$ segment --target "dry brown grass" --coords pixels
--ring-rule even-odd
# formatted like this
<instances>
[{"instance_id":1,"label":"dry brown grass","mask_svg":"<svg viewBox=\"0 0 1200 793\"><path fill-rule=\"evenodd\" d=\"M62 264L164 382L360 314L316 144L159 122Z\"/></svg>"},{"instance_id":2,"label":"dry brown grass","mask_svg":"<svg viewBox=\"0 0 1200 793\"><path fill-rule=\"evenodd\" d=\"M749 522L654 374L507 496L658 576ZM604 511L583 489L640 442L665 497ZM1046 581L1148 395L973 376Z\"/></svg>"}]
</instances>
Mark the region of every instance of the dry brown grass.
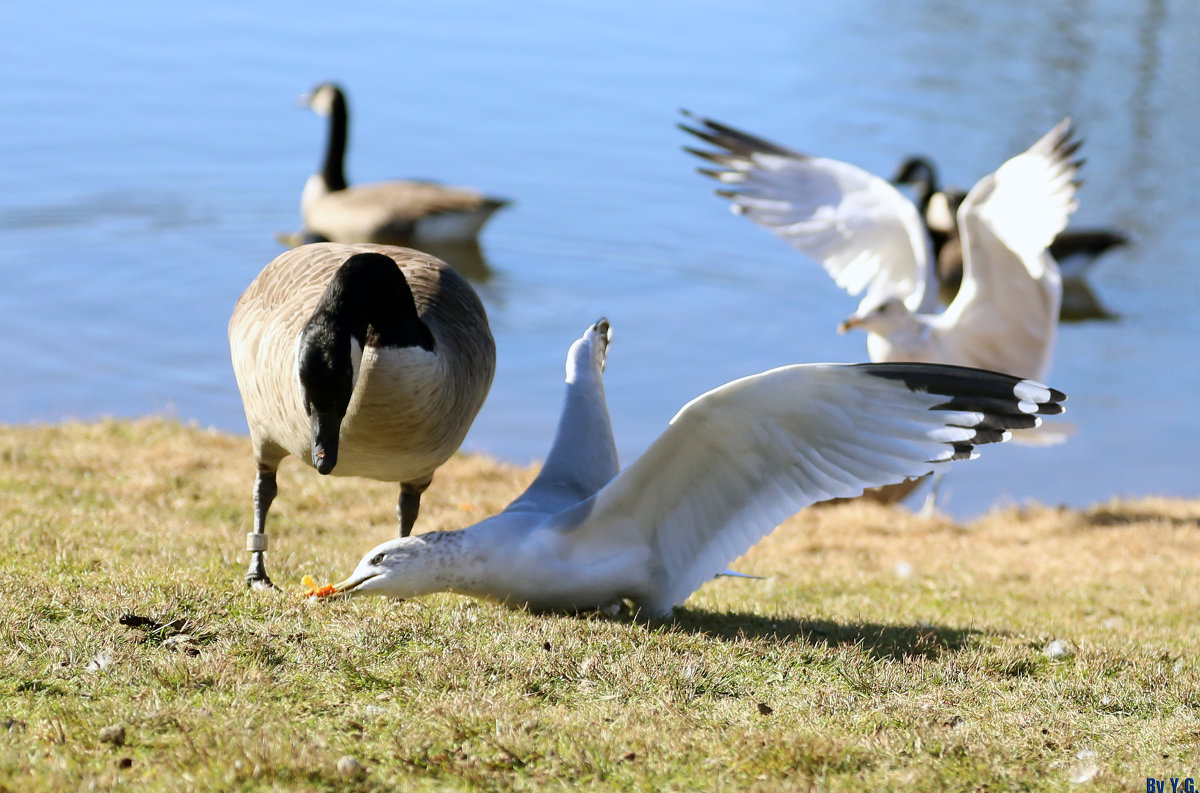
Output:
<instances>
[{"instance_id":1,"label":"dry brown grass","mask_svg":"<svg viewBox=\"0 0 1200 793\"><path fill-rule=\"evenodd\" d=\"M400 604L372 600L313 604L288 594L247 593L242 586L253 471L247 440L156 420L0 428L0 530L8 541L0 572L0 791L138 788L148 790L522 790L588 787L623 790L1070 788L1075 778L1105 790L1145 789L1145 777L1188 777L1198 770L1200 503L1151 499L1102 505L1083 512L1038 508L1000 510L966 526L865 503L807 511L782 526L737 565L767 581L719 580L703 587L672 622L645 626L626 618L538 616L446 595ZM394 534L395 486L318 476L294 463L284 465L272 518L269 569L278 584L295 589L306 572L321 581L345 575L366 548ZM424 498L419 530L457 529L501 508L535 473L465 456L445 466ZM155 619L159 630L122 625L126 612ZM101 741L101 728L124 725L124 745ZM344 754L358 759L362 772L337 770ZM1071 648L1059 658L1045 651L1056 638Z\"/></svg>"}]
</instances>

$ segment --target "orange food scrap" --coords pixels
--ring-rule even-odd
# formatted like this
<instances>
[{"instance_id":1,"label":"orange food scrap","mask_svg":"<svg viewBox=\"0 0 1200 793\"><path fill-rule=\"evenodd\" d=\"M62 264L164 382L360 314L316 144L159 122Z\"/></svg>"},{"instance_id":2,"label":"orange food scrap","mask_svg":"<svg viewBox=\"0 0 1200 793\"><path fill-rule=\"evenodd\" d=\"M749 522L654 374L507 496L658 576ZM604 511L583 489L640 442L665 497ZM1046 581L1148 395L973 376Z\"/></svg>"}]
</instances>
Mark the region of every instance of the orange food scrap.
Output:
<instances>
[{"instance_id":1,"label":"orange food scrap","mask_svg":"<svg viewBox=\"0 0 1200 793\"><path fill-rule=\"evenodd\" d=\"M474 511L476 508L474 504L469 502L459 502L458 507L460 510L470 512Z\"/></svg>"},{"instance_id":2,"label":"orange food scrap","mask_svg":"<svg viewBox=\"0 0 1200 793\"><path fill-rule=\"evenodd\" d=\"M310 597L326 597L332 595L337 591L335 586L331 584L317 586L316 582L310 575L305 575L302 579L302 583L306 588L304 595Z\"/></svg>"}]
</instances>

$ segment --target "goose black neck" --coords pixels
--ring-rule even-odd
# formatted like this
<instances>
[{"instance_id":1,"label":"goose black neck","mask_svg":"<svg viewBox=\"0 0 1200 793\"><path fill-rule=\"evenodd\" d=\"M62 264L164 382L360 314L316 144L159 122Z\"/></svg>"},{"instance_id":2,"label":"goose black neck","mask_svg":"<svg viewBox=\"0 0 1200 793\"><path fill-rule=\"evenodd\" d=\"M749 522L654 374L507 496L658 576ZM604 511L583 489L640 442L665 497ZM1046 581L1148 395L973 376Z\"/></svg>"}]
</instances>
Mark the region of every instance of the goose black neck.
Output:
<instances>
[{"instance_id":1,"label":"goose black neck","mask_svg":"<svg viewBox=\"0 0 1200 793\"><path fill-rule=\"evenodd\" d=\"M935 166L925 157L913 156L906 159L901 165L892 181L899 184L911 184L914 188L919 206L923 215L924 214L934 192L938 191L938 177Z\"/></svg>"},{"instance_id":2,"label":"goose black neck","mask_svg":"<svg viewBox=\"0 0 1200 793\"><path fill-rule=\"evenodd\" d=\"M419 347L431 352L435 347L431 331L419 317L411 289L402 271L392 259L380 253L361 253L350 257L338 270L327 286L310 322L310 327L316 322L326 325L334 338L344 335L346 344L352 336L361 346L390 347Z\"/></svg>"},{"instance_id":3,"label":"goose black neck","mask_svg":"<svg viewBox=\"0 0 1200 793\"><path fill-rule=\"evenodd\" d=\"M322 171L322 175L329 191L344 190L347 186L344 171L344 158L347 140L348 122L347 104L343 93L338 89L334 89L330 112L329 131L325 156Z\"/></svg>"}]
</instances>

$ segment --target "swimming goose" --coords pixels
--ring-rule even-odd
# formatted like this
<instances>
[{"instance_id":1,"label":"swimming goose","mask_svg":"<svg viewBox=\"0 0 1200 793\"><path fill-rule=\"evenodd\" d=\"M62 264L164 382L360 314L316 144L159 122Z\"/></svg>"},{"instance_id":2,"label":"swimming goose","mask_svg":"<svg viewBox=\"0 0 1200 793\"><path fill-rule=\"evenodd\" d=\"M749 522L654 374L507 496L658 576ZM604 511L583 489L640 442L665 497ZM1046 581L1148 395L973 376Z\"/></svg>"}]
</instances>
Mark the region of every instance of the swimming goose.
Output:
<instances>
[{"instance_id":1,"label":"swimming goose","mask_svg":"<svg viewBox=\"0 0 1200 793\"><path fill-rule=\"evenodd\" d=\"M662 617L793 513L816 501L860 493L864 487L895 482L974 455L973 445L1008 439L1008 428L1036 426L1042 414L1060 414L1064 394L1034 382L980 370L924 364L812 364L787 366L730 382L687 403L662 434L634 464L620 473L601 379L611 332L603 318L571 345L566 362L566 398L555 438L544 467L528 489L501 513L462 530L430 533L386 542L368 551L348 578L333 586L345 596L378 595L406 598L443 590L497 600L514 607L567 612L604 609L631 599L644 617Z\"/></svg>"},{"instance_id":2,"label":"swimming goose","mask_svg":"<svg viewBox=\"0 0 1200 793\"><path fill-rule=\"evenodd\" d=\"M936 167L927 157L911 156L902 161L891 181L895 184L912 185L924 225L931 239L941 302L949 304L957 293L962 279L963 255L956 214L967 194L960 189L940 186ZM1058 265L1063 281L1081 281L1099 257L1108 251L1128 244L1130 239L1122 233L1108 228L1065 229L1055 236L1049 247L1049 253ZM1066 295L1060 314L1063 319L1077 318L1066 303ZM1087 285L1080 283L1076 289L1085 290Z\"/></svg>"},{"instance_id":3,"label":"swimming goose","mask_svg":"<svg viewBox=\"0 0 1200 793\"><path fill-rule=\"evenodd\" d=\"M316 243L286 251L266 266L238 300L228 327L232 362L247 419L257 465L254 526L247 543L252 559L246 577L250 585L270 587L262 554L267 550L266 516L277 490L275 471L289 453L325 474L362 477L401 483L397 509L400 536L408 536L418 515L421 494L429 485L435 470L458 449L488 393L495 370L495 346L483 305L467 282L440 260L418 251L381 245Z\"/></svg>"},{"instance_id":4,"label":"swimming goose","mask_svg":"<svg viewBox=\"0 0 1200 793\"><path fill-rule=\"evenodd\" d=\"M329 134L322 168L307 179L301 198L301 213L308 238L347 243L368 242L396 245L422 245L431 243L473 240L491 215L509 202L469 188L448 186L425 180L396 180L349 186L344 173L344 158L347 140L348 112L345 95L339 86L326 82L315 88L301 100L319 116L329 119Z\"/></svg>"},{"instance_id":5,"label":"swimming goose","mask_svg":"<svg viewBox=\"0 0 1200 793\"><path fill-rule=\"evenodd\" d=\"M868 349L872 362L919 361L973 366L1041 380L1049 368L1061 297L1061 278L1047 247L1075 209L1076 172L1081 162L1070 160L1079 144L1071 140L1070 120L1063 120L1031 147L979 181L962 202L956 217L964 242L964 282L953 302L941 314L935 314L935 290L927 287L931 268L929 246L917 208L889 182L848 163L805 155L716 122L688 115L699 127L679 126L719 150L686 150L721 167L700 170L730 187L717 193L731 200L733 208L822 263L837 283L853 295L866 292L856 312L839 329L862 328L868 332Z\"/></svg>"}]
</instances>

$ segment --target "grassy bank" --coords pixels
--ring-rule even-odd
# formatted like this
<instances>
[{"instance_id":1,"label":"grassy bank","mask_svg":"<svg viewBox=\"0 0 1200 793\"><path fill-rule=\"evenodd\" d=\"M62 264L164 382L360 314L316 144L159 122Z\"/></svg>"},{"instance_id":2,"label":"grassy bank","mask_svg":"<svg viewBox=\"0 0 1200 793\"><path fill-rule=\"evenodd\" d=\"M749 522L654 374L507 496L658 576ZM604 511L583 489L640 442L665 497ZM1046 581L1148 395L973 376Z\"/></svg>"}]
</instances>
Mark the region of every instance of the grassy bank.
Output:
<instances>
[{"instance_id":1,"label":"grassy bank","mask_svg":"<svg viewBox=\"0 0 1200 793\"><path fill-rule=\"evenodd\" d=\"M810 510L785 524L737 565L768 580L717 580L694 595L673 622L646 626L624 618L538 616L446 595L401 604L379 600L311 603L294 595L305 573L322 582L344 576L368 547L394 534L395 486L320 477L291 460L281 471L267 568L285 593L249 593L242 588L253 469L248 440L156 420L0 428L0 791L137 790L528 790L535 789L696 790L1069 789L1145 790L1145 777L1200 777L1200 502L1148 500L1108 504L1083 512L1039 508L998 512L964 526L864 504ZM460 528L504 506L534 472L461 457L444 467L424 499L419 530Z\"/></svg>"}]
</instances>

